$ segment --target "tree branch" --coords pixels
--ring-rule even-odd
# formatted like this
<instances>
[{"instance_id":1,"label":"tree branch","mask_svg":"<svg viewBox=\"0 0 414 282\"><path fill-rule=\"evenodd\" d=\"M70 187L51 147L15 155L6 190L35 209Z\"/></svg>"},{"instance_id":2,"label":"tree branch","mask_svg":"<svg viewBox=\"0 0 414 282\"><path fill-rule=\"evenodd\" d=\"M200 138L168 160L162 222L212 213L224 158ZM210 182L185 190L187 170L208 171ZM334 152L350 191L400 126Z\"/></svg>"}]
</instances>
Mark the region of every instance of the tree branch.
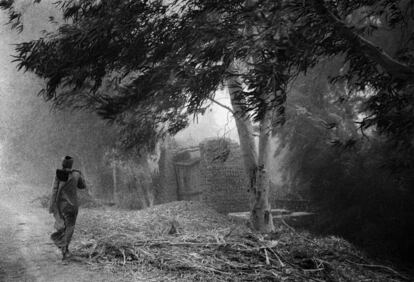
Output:
<instances>
[{"instance_id":1,"label":"tree branch","mask_svg":"<svg viewBox=\"0 0 414 282\"><path fill-rule=\"evenodd\" d=\"M218 105L222 107L227 110L234 115L235 113L230 107L223 104L212 98L208 97L209 100Z\"/></svg>"},{"instance_id":2,"label":"tree branch","mask_svg":"<svg viewBox=\"0 0 414 282\"><path fill-rule=\"evenodd\" d=\"M347 40L355 44L359 45L361 52L362 52L380 65L386 72L395 77L406 80L414 80L414 67L405 64L395 59L388 54L382 49L370 41L357 34L352 31L352 29L330 12L325 6L323 0L319 0L314 2L316 7L319 12L326 16L327 18Z\"/></svg>"}]
</instances>

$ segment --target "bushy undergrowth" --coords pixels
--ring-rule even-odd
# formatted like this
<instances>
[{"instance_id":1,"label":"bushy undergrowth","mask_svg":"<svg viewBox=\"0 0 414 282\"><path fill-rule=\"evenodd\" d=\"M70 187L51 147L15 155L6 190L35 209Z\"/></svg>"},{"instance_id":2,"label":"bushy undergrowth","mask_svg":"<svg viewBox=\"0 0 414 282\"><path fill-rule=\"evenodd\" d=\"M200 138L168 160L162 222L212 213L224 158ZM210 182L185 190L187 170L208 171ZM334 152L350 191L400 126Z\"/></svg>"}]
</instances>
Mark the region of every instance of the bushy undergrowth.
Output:
<instances>
[{"instance_id":1,"label":"bushy undergrowth","mask_svg":"<svg viewBox=\"0 0 414 282\"><path fill-rule=\"evenodd\" d=\"M288 183L292 191L304 191L304 197L310 198L317 209L318 216L315 220L315 230L327 234L334 234L344 237L374 253L386 257L393 256L413 261L414 243L414 172L414 152L413 133L409 118L398 121L402 114L391 110L395 116L381 127L369 127L365 124L355 123L370 115L366 110L366 103L369 91L365 93L349 92L341 83L333 85L327 82L327 78L335 71L321 64L305 77L299 79L287 102L287 122L279 132L282 148L287 148L289 152L284 159L284 172L288 177ZM338 60L336 70L340 69L341 64ZM391 131L398 128L398 134ZM363 133L360 129L360 125L365 129Z\"/></svg>"},{"instance_id":2,"label":"bushy undergrowth","mask_svg":"<svg viewBox=\"0 0 414 282\"><path fill-rule=\"evenodd\" d=\"M343 145L327 147L325 151L319 151L317 157L304 163L302 172L310 181L310 194L313 201L319 209L319 218L316 222L315 229L324 233L337 234L351 240L377 255L384 255L413 260L411 255L414 251L414 188L414 175L409 163L413 163L408 149L402 151L383 140L370 140L357 143L347 148ZM405 166L400 165L403 161Z\"/></svg>"}]
</instances>

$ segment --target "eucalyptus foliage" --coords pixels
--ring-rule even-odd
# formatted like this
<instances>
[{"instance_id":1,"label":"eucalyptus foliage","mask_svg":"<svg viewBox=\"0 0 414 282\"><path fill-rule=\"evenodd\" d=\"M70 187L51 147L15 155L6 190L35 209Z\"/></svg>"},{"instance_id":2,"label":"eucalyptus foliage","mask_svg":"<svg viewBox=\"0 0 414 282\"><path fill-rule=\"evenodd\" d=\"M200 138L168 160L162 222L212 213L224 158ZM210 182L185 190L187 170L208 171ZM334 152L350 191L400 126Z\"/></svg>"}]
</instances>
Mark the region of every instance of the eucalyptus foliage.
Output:
<instances>
[{"instance_id":1,"label":"eucalyptus foliage","mask_svg":"<svg viewBox=\"0 0 414 282\"><path fill-rule=\"evenodd\" d=\"M207 100L213 98L216 91L232 76L238 76L243 85L240 102L244 104L247 114L259 121L267 110L277 108L280 117L279 122L283 122L285 100L290 84L298 74L305 73L323 59L342 56L344 66L340 75L332 77L332 82L345 81L350 91L362 91L370 89L373 93L366 103L367 116L361 125L364 129L373 126L390 136L412 140L414 129L413 87L414 75L413 30L414 1L404 0L361 1L337 0L288 0L282 1L264 0L246 4L245 0L177 0L173 1L123 0L100 1L94 0L63 0L56 3L62 12L65 22L59 25L58 30L35 40L19 44L16 48L16 60L20 69L33 72L47 81L43 96L57 105L92 108L103 117L117 122L124 128L125 146L152 144L167 132L174 134L187 126L190 116L204 113ZM13 0L2 0L1 7L8 11L13 27L22 29L21 15L16 9ZM375 38L385 38L390 34L400 33L399 43L393 51L384 49ZM236 60L244 63L244 71L234 71L233 65ZM263 99L271 93L272 100Z\"/></svg>"}]
</instances>

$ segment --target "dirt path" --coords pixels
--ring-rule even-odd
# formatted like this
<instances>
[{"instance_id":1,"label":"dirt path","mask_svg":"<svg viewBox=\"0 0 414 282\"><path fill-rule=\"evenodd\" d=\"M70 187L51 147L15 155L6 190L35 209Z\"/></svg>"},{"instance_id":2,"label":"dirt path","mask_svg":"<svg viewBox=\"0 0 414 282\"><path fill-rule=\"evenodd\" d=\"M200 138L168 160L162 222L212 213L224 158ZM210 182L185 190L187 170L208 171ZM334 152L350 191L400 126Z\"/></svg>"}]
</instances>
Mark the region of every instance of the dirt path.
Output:
<instances>
[{"instance_id":1,"label":"dirt path","mask_svg":"<svg viewBox=\"0 0 414 282\"><path fill-rule=\"evenodd\" d=\"M43 209L37 206L33 201L37 196L45 193L37 188L24 185L8 180L9 181L1 180L0 186L0 281L104 281L118 281L129 280L118 273L116 275L104 269L94 269L89 265L85 263L75 262L62 262L59 253L54 245L50 241L49 236L53 230L53 222L51 216Z\"/></svg>"}]
</instances>

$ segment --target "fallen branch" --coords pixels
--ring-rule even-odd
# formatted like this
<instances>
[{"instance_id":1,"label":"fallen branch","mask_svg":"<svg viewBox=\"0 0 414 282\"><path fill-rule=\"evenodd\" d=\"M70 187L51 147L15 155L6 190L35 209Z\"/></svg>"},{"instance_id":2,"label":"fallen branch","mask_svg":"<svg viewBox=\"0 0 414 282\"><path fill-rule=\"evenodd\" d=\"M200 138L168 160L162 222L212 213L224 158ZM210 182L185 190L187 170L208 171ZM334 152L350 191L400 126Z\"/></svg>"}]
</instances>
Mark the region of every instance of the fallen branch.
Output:
<instances>
[{"instance_id":1,"label":"fallen branch","mask_svg":"<svg viewBox=\"0 0 414 282\"><path fill-rule=\"evenodd\" d=\"M392 273L401 278L405 280L410 281L410 279L403 275L398 272L390 267L382 265L374 264L363 264L355 262L349 260L345 260L348 262L352 264L364 267L373 268L379 268L387 270Z\"/></svg>"},{"instance_id":2,"label":"fallen branch","mask_svg":"<svg viewBox=\"0 0 414 282\"><path fill-rule=\"evenodd\" d=\"M300 237L306 241L312 244L317 245L318 245L317 243L312 240L311 240L300 234L292 227L288 224L287 224L283 218L280 218L281 222L289 229L299 237Z\"/></svg>"}]
</instances>

